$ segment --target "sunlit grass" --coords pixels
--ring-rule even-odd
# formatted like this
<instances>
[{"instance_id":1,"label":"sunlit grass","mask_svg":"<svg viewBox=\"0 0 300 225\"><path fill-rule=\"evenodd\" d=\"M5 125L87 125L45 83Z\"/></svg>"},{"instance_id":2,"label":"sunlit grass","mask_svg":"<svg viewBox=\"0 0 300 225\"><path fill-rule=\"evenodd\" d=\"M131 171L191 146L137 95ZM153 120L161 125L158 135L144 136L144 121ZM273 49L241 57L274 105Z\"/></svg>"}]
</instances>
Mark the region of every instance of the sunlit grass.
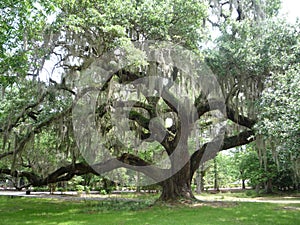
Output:
<instances>
[{"instance_id":1,"label":"sunlit grass","mask_svg":"<svg viewBox=\"0 0 300 225\"><path fill-rule=\"evenodd\" d=\"M100 201L75 201L52 199L24 198L14 197L15 198L4 197L0 197L0 224L34 224L41 224L45 225L52 224L66 225L77 224L124 224L132 225L137 224L176 224L180 225L187 224L229 224L252 224L269 224L300 224L300 204L290 204L248 203L215 203L199 204L195 206L163 205L153 205L153 200L144 199L137 201L108 200Z\"/></svg>"}]
</instances>

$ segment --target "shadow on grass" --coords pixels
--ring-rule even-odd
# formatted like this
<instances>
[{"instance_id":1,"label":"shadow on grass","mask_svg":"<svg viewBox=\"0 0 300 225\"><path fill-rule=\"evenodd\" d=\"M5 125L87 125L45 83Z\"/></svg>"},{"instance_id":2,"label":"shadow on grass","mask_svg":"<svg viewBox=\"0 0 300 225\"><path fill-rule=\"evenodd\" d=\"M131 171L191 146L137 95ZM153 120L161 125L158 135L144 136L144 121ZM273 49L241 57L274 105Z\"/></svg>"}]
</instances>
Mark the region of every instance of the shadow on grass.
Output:
<instances>
[{"instance_id":1,"label":"shadow on grass","mask_svg":"<svg viewBox=\"0 0 300 225\"><path fill-rule=\"evenodd\" d=\"M292 204L293 208L287 204L249 203L236 203L232 205L221 206L217 204L213 205L205 204L207 203L191 206L187 206L153 205L153 201L147 201L147 199L134 201L113 200L95 201L76 201L53 199L25 198L15 197L16 198L0 197L0 224L10 224L14 225L25 224L40 224L44 225L51 224L69 225L76 224L126 224L130 225L139 224L173 224L177 225L190 224L231 224L257 224L261 225L268 224L300 224L299 210L300 204Z\"/></svg>"}]
</instances>

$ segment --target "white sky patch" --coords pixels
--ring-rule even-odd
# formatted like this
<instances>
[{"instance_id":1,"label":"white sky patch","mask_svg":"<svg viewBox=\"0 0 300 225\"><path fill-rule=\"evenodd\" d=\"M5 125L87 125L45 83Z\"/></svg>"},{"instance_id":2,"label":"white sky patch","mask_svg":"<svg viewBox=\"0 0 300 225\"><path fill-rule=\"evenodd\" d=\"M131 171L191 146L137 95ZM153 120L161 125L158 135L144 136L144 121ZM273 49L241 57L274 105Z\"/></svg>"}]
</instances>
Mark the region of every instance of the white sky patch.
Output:
<instances>
[{"instance_id":1,"label":"white sky patch","mask_svg":"<svg viewBox=\"0 0 300 225\"><path fill-rule=\"evenodd\" d=\"M58 61L57 57L50 56L52 57L48 60L46 60L44 66L40 75L40 79L45 82L48 82L50 78L55 81L59 83L61 82L63 72L64 72L63 68L54 68L56 65Z\"/></svg>"},{"instance_id":2,"label":"white sky patch","mask_svg":"<svg viewBox=\"0 0 300 225\"><path fill-rule=\"evenodd\" d=\"M295 23L298 17L299 19L300 15L300 10L299 12L300 6L300 1L298 0L282 0L282 8L280 12L280 16L282 16L286 17L287 21L291 23Z\"/></svg>"},{"instance_id":3,"label":"white sky patch","mask_svg":"<svg viewBox=\"0 0 300 225\"><path fill-rule=\"evenodd\" d=\"M166 128L170 128L173 124L173 119L171 118L166 118L165 122L165 126Z\"/></svg>"}]
</instances>

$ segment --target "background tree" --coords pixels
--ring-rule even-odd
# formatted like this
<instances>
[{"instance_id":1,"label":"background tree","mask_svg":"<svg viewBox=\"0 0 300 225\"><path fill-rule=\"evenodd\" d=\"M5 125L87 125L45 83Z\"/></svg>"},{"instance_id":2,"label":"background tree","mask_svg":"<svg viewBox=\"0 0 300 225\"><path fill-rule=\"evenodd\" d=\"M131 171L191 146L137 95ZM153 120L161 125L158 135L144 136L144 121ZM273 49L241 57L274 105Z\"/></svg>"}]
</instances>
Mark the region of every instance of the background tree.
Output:
<instances>
[{"instance_id":1,"label":"background tree","mask_svg":"<svg viewBox=\"0 0 300 225\"><path fill-rule=\"evenodd\" d=\"M228 152L224 153L220 152L213 160L206 162L205 168L207 168L205 175L205 182L207 187L212 187L216 190L220 188L228 188L233 187L236 182L238 181L239 177L239 175L237 165L235 162L235 154ZM215 180L217 177L217 187L215 184ZM215 164L217 165L215 169Z\"/></svg>"},{"instance_id":2,"label":"background tree","mask_svg":"<svg viewBox=\"0 0 300 225\"><path fill-rule=\"evenodd\" d=\"M263 134L256 137L256 147L261 164L265 174L267 173L269 159L268 160L269 149L278 149L281 155L286 155L284 158L288 159L289 151L279 150L279 144L267 133L281 133L281 131L272 129L271 126L260 125L268 120L270 125L276 124L275 119L276 117L280 118L282 113L286 115L285 119L298 123L294 115L281 112L274 107L267 113L266 109L271 109L267 105L263 106L267 99L269 98L267 93L273 93L276 88L271 87L273 81L278 80L278 77L288 77L287 72L291 67L295 67L299 62L299 56L295 50L299 48L299 33L295 25L287 24L281 20L271 20L267 18L258 22L245 18L239 22L227 20L220 29L223 34L219 38L215 49L210 56L208 60L214 72L220 76L220 82L223 87L225 93L230 93L226 98L227 102L237 111L254 119L260 124L255 132L258 134ZM297 91L291 90L287 90L281 96L286 99L291 99L294 103L294 92L297 96ZM269 182L265 181L265 189L271 186ZM269 119L270 115L274 115L271 122ZM272 150L273 154L276 159L276 151ZM287 86L293 86L291 81ZM268 104L274 105L269 100ZM267 128L268 132L264 129Z\"/></svg>"},{"instance_id":3,"label":"background tree","mask_svg":"<svg viewBox=\"0 0 300 225\"><path fill-rule=\"evenodd\" d=\"M300 94L299 83L299 64L297 65L287 65L288 69L283 73L275 74L275 77L267 83L267 87L263 93L260 103L261 112L259 115L259 121L257 124L258 133L264 135L267 145L278 168L279 173L277 178L278 184L282 189L283 182L280 180L286 180L287 188L299 188L299 127L299 120L300 116L299 112L299 98ZM294 48L299 50L299 41ZM293 56L292 56L293 60L299 60Z\"/></svg>"}]
</instances>

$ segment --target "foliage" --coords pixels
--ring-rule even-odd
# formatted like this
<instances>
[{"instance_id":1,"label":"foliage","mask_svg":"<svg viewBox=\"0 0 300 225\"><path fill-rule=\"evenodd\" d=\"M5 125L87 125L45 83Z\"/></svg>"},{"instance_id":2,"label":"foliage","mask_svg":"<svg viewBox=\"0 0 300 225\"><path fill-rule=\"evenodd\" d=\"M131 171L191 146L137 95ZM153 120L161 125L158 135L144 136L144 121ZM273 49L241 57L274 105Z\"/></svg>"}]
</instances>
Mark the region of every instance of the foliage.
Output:
<instances>
[{"instance_id":1,"label":"foliage","mask_svg":"<svg viewBox=\"0 0 300 225\"><path fill-rule=\"evenodd\" d=\"M73 179L69 181L68 184L72 186L73 190L75 190L79 193L82 193L83 189L84 191L84 186L82 184L84 180L81 176L76 176L72 178Z\"/></svg>"},{"instance_id":2,"label":"foliage","mask_svg":"<svg viewBox=\"0 0 300 225\"><path fill-rule=\"evenodd\" d=\"M216 161L212 160L208 161L205 166L205 167L209 167L208 168L205 174L205 185L212 187L214 186L215 172L217 175L217 180L219 188L226 188L231 187L234 183L238 181L238 172L235 162L234 164L234 159L233 155L227 154L222 154L222 152L215 157ZM216 172L213 164L216 163L217 164L216 166L217 170Z\"/></svg>"},{"instance_id":3,"label":"foliage","mask_svg":"<svg viewBox=\"0 0 300 225\"><path fill-rule=\"evenodd\" d=\"M241 179L246 180L248 180L248 185L252 186L253 188L260 187L263 183L269 179L275 178L274 177L274 167L270 166L270 164L267 165L269 166L266 171L264 169L260 164L259 158L257 153L255 150L249 149L242 153L241 158L241 160L239 164L239 168L241 173ZM276 167L275 170L276 172Z\"/></svg>"},{"instance_id":4,"label":"foliage","mask_svg":"<svg viewBox=\"0 0 300 225\"><path fill-rule=\"evenodd\" d=\"M262 175L264 171L261 167L259 162L259 158L257 152L251 148L248 148L248 149L240 151L235 153L234 157L235 159L235 163L237 166L240 173L239 176L241 180L248 180L249 184L253 187L256 187L256 185L260 185L262 182Z\"/></svg>"},{"instance_id":5,"label":"foliage","mask_svg":"<svg viewBox=\"0 0 300 225\"><path fill-rule=\"evenodd\" d=\"M207 62L211 67L214 73L219 77L219 81L222 87L224 95L228 102L228 104L237 109L244 114L256 119L260 109L256 106L259 101L263 91L266 87L266 81L275 79L276 74L284 74L291 66L299 64L300 60L298 52L299 46L299 34L298 29L299 25L291 25L280 19L267 19L260 23L255 23L254 21L246 19L240 22L234 21L230 21L221 27L222 34L216 40L216 46L208 52Z\"/></svg>"},{"instance_id":6,"label":"foliage","mask_svg":"<svg viewBox=\"0 0 300 225\"><path fill-rule=\"evenodd\" d=\"M260 108L261 112L259 116L260 119L257 125L258 133L264 134L269 138L273 140L276 144L290 152L294 152L294 157L298 158L298 151L300 144L299 140L300 130L300 110L299 106L300 100L300 89L299 87L300 77L299 73L300 69L299 65L295 66L291 66L284 74L280 73L274 74L273 78L269 80L267 87L263 93L260 103Z\"/></svg>"},{"instance_id":7,"label":"foliage","mask_svg":"<svg viewBox=\"0 0 300 225\"><path fill-rule=\"evenodd\" d=\"M20 77L24 77L29 74L37 76L38 63L44 60L36 57L41 57L42 49L39 48L43 46L43 34L48 25L47 16L52 13L51 9L45 11L41 9L40 5L42 4L48 7L50 6L49 1L29 0L0 0L1 7L0 16L1 16L0 25L0 72L1 74L0 85L4 87L11 85L20 80Z\"/></svg>"},{"instance_id":8,"label":"foliage","mask_svg":"<svg viewBox=\"0 0 300 225\"><path fill-rule=\"evenodd\" d=\"M269 79L265 90L259 103L260 111L259 120L256 126L257 133L264 135L272 152L274 160L276 163L278 168L281 172L278 175L277 179L281 184L286 183L286 184L298 186L300 181L300 168L299 164L300 158L299 152L300 144L300 113L299 115L300 110L299 106L300 102L300 90L299 86L300 78L299 74L300 70L299 64L297 65L291 65L285 73L276 73ZM295 47L299 49L299 43ZM284 174L288 175L285 178Z\"/></svg>"},{"instance_id":9,"label":"foliage","mask_svg":"<svg viewBox=\"0 0 300 225\"><path fill-rule=\"evenodd\" d=\"M238 78L242 76L244 78L253 79L259 77L263 78L269 76L270 74L284 71L291 65L299 63L299 56L297 56L297 50L299 42L299 35L297 31L298 24L294 25L288 24L284 21L279 19L275 20L271 19L258 24L254 25L252 20L246 20L242 22L233 22L226 24L222 28L222 35L217 40L217 52L213 52L212 59L212 66L217 74L223 76L227 76L229 75Z\"/></svg>"},{"instance_id":10,"label":"foliage","mask_svg":"<svg viewBox=\"0 0 300 225\"><path fill-rule=\"evenodd\" d=\"M282 191L297 188L297 184L293 178L295 174L292 170L293 161L287 161L284 157L287 153L283 150L281 154L283 157L276 159L272 153L271 149L267 147L266 152L266 161L260 158L255 146L251 145L246 148L246 149L234 152L234 156L235 164L240 172L239 177L241 179L247 181L247 185L257 189L258 192L262 186L263 187L264 183L270 181L275 191L276 190L280 190Z\"/></svg>"}]
</instances>

